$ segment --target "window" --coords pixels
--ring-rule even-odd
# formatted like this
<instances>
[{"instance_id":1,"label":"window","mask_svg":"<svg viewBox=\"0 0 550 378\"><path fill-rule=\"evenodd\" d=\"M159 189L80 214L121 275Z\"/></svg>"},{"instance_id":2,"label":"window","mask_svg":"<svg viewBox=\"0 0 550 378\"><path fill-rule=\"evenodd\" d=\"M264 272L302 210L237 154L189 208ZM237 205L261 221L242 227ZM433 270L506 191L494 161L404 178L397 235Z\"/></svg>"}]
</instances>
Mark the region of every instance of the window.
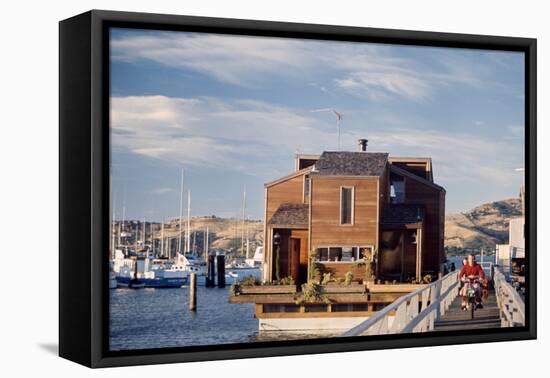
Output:
<instances>
[{"instance_id":1,"label":"window","mask_svg":"<svg viewBox=\"0 0 550 378\"><path fill-rule=\"evenodd\" d=\"M309 194L310 190L311 180L309 175L305 175L304 178L304 203L309 203Z\"/></svg>"},{"instance_id":2,"label":"window","mask_svg":"<svg viewBox=\"0 0 550 378\"><path fill-rule=\"evenodd\" d=\"M299 312L299 306L295 305L288 305L268 304L264 304L263 307L263 312L266 313L271 313L290 312Z\"/></svg>"},{"instance_id":3,"label":"window","mask_svg":"<svg viewBox=\"0 0 550 378\"><path fill-rule=\"evenodd\" d=\"M342 253L342 248L332 247L326 247L324 248L318 248L317 251L317 257L318 261L325 262L333 261L333 262L337 261L341 261Z\"/></svg>"},{"instance_id":4,"label":"window","mask_svg":"<svg viewBox=\"0 0 550 378\"><path fill-rule=\"evenodd\" d=\"M332 304L331 307L331 311L334 312L345 312L364 311L368 311L368 305L369 304L366 303L362 304Z\"/></svg>"},{"instance_id":5,"label":"window","mask_svg":"<svg viewBox=\"0 0 550 378\"><path fill-rule=\"evenodd\" d=\"M317 262L353 262L363 260L365 257L372 258L373 248L371 245L366 247L321 247L317 248Z\"/></svg>"},{"instance_id":6,"label":"window","mask_svg":"<svg viewBox=\"0 0 550 378\"><path fill-rule=\"evenodd\" d=\"M304 312L327 312L328 306L326 305L305 305L304 308Z\"/></svg>"},{"instance_id":7,"label":"window","mask_svg":"<svg viewBox=\"0 0 550 378\"><path fill-rule=\"evenodd\" d=\"M340 197L341 201L340 212L340 224L345 225L349 225L353 224L354 195L354 187L341 187L341 193Z\"/></svg>"},{"instance_id":8,"label":"window","mask_svg":"<svg viewBox=\"0 0 550 378\"><path fill-rule=\"evenodd\" d=\"M404 203L405 199L405 182L404 177L397 175L392 173L390 180L390 198L392 204L400 204Z\"/></svg>"}]
</instances>

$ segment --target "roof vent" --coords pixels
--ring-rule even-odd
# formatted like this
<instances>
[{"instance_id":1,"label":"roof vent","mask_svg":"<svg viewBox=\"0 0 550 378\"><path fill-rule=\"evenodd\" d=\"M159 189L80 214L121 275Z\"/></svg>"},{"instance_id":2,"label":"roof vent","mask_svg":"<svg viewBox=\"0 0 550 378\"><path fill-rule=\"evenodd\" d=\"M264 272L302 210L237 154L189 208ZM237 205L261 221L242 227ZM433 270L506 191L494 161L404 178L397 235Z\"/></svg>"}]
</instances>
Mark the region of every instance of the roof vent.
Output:
<instances>
[{"instance_id":1,"label":"roof vent","mask_svg":"<svg viewBox=\"0 0 550 378\"><path fill-rule=\"evenodd\" d=\"M359 152L366 152L367 148L368 140L366 139L358 139L358 146Z\"/></svg>"}]
</instances>

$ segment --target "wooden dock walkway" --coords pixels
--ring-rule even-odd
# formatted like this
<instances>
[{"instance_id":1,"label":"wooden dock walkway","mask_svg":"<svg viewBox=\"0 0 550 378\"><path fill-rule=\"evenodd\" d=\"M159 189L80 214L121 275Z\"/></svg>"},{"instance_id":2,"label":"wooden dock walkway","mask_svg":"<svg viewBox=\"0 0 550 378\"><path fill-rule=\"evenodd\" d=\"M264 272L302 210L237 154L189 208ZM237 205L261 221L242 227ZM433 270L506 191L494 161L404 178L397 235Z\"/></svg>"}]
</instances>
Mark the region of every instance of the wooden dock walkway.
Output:
<instances>
[{"instance_id":1,"label":"wooden dock walkway","mask_svg":"<svg viewBox=\"0 0 550 378\"><path fill-rule=\"evenodd\" d=\"M463 311L461 308L461 297L457 296L453 301L445 314L435 321L434 327L434 331L446 331L497 328L501 327L500 311L497 302L494 290L490 290L488 298L483 304L483 309L476 310L474 314L474 319L470 319L470 311Z\"/></svg>"},{"instance_id":2,"label":"wooden dock walkway","mask_svg":"<svg viewBox=\"0 0 550 378\"><path fill-rule=\"evenodd\" d=\"M366 320L341 335L344 336L375 335L388 334L411 333L437 331L453 331L525 326L525 305L523 300L498 268L496 269L490 264L486 273L492 279L488 297L483 303L483 309L475 310L474 319L470 319L470 312L461 310L461 299L458 295L459 283L457 272L452 272L427 285L423 286L414 292L402 296Z\"/></svg>"}]
</instances>

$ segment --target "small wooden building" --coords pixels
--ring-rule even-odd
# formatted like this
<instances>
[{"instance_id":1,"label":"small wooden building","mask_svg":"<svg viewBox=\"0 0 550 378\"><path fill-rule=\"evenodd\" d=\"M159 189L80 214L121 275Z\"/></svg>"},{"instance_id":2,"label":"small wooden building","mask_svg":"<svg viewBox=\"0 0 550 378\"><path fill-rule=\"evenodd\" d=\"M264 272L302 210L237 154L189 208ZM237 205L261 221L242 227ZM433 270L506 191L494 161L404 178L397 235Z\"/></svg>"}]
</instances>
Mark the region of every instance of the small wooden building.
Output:
<instances>
[{"instance_id":1,"label":"small wooden building","mask_svg":"<svg viewBox=\"0 0 550 378\"><path fill-rule=\"evenodd\" d=\"M356 152L344 151L324 152L320 155L296 155L295 172L265 184L265 224L264 281L273 281L290 276L298 284L305 283L309 276L310 257L321 273L330 273L335 279L343 278L347 272L352 272L355 281L361 282L373 278L384 281L410 282L419 281L426 275L437 276L444 261L444 226L445 190L433 181L432 163L430 158L413 158L391 157L386 153L367 152L364 140L360 140L361 151ZM366 270L360 266L362 261L372 264L372 277L365 277Z\"/></svg>"},{"instance_id":2,"label":"small wooden building","mask_svg":"<svg viewBox=\"0 0 550 378\"><path fill-rule=\"evenodd\" d=\"M356 152L344 151L328 151L318 155L296 155L295 172L265 184L265 212L263 282L235 284L230 303L254 303L260 330L346 330L360 323L399 297L416 289L429 277L436 280L445 260L443 250L445 190L434 182L431 159L391 157L386 153L366 152L366 140L360 140L360 150Z\"/></svg>"}]
</instances>

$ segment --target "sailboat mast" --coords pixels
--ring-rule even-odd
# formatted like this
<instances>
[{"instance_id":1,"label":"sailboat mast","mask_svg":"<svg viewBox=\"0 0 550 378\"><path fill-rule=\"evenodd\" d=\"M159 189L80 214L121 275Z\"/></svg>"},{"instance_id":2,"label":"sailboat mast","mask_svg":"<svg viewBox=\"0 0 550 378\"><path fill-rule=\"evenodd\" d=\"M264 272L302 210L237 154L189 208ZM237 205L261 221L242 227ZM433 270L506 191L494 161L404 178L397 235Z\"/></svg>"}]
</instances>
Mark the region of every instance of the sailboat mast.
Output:
<instances>
[{"instance_id":1,"label":"sailboat mast","mask_svg":"<svg viewBox=\"0 0 550 378\"><path fill-rule=\"evenodd\" d=\"M247 215L246 222L246 259L249 259L249 219Z\"/></svg>"},{"instance_id":2,"label":"sailboat mast","mask_svg":"<svg viewBox=\"0 0 550 378\"><path fill-rule=\"evenodd\" d=\"M146 220L144 216L143 221L143 227L142 240L142 244L143 248L145 248L146 242Z\"/></svg>"},{"instance_id":3,"label":"sailboat mast","mask_svg":"<svg viewBox=\"0 0 550 378\"><path fill-rule=\"evenodd\" d=\"M155 242L154 235L153 222L151 222L150 225L151 236L152 252L153 258L155 255Z\"/></svg>"},{"instance_id":4,"label":"sailboat mast","mask_svg":"<svg viewBox=\"0 0 550 378\"><path fill-rule=\"evenodd\" d=\"M125 195L123 199L122 217L121 227L121 231L119 234L119 246L121 242L120 239L122 232L125 232L125 210L126 212L125 203Z\"/></svg>"},{"instance_id":5,"label":"sailboat mast","mask_svg":"<svg viewBox=\"0 0 550 378\"><path fill-rule=\"evenodd\" d=\"M189 252L190 250L190 236L191 238L190 230L191 210L191 192L192 191L188 190L187 203L187 220L186 241L186 251L184 252Z\"/></svg>"},{"instance_id":6,"label":"sailboat mast","mask_svg":"<svg viewBox=\"0 0 550 378\"><path fill-rule=\"evenodd\" d=\"M160 249L160 255L163 256L164 256L164 221L161 221L161 232Z\"/></svg>"},{"instance_id":7,"label":"sailboat mast","mask_svg":"<svg viewBox=\"0 0 550 378\"><path fill-rule=\"evenodd\" d=\"M206 229L205 247L205 255L207 256L206 259L208 259L209 249L209 230L208 225Z\"/></svg>"},{"instance_id":8,"label":"sailboat mast","mask_svg":"<svg viewBox=\"0 0 550 378\"><path fill-rule=\"evenodd\" d=\"M184 170L182 167L181 172L180 195L180 206L179 225L179 229L178 248L178 252L181 253L182 245L182 225L183 211L184 181Z\"/></svg>"},{"instance_id":9,"label":"sailboat mast","mask_svg":"<svg viewBox=\"0 0 550 378\"><path fill-rule=\"evenodd\" d=\"M134 247L136 253L137 251L138 242L139 236L139 220L136 220L132 222L135 222L134 235L135 233L134 242Z\"/></svg>"},{"instance_id":10,"label":"sailboat mast","mask_svg":"<svg viewBox=\"0 0 550 378\"><path fill-rule=\"evenodd\" d=\"M116 195L114 195L113 198L113 202L111 210L112 214L111 235L111 258L114 259L115 257L115 247L116 227Z\"/></svg>"},{"instance_id":11,"label":"sailboat mast","mask_svg":"<svg viewBox=\"0 0 550 378\"><path fill-rule=\"evenodd\" d=\"M244 187L243 196L243 200L242 219L241 240L241 253L244 253L244 242L245 236L246 208L246 186Z\"/></svg>"}]
</instances>

